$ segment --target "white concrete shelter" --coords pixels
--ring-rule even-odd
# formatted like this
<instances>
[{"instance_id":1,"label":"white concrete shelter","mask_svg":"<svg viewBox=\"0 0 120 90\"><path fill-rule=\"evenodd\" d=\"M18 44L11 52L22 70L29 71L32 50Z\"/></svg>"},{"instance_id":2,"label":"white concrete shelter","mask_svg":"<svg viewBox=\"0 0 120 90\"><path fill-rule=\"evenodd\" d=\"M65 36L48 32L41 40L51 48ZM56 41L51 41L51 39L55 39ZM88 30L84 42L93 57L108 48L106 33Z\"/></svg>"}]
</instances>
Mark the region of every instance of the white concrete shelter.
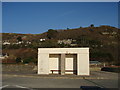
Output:
<instances>
[{"instance_id":1,"label":"white concrete shelter","mask_svg":"<svg viewBox=\"0 0 120 90\"><path fill-rule=\"evenodd\" d=\"M62 74L60 75L69 74L84 75L89 75L89 48L38 48L38 74Z\"/></svg>"}]
</instances>

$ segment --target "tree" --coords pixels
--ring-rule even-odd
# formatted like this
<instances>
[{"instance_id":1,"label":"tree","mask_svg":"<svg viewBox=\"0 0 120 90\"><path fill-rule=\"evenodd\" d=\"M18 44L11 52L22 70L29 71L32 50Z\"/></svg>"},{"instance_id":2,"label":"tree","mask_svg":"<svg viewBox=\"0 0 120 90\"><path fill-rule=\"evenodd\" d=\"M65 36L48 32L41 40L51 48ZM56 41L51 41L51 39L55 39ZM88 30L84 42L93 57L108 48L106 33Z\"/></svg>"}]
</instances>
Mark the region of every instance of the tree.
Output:
<instances>
[{"instance_id":1,"label":"tree","mask_svg":"<svg viewBox=\"0 0 120 90\"><path fill-rule=\"evenodd\" d=\"M90 46L91 45L101 45L101 42L97 40L93 40L95 39L89 41Z\"/></svg>"},{"instance_id":2,"label":"tree","mask_svg":"<svg viewBox=\"0 0 120 90\"><path fill-rule=\"evenodd\" d=\"M24 64L29 63L31 62L33 58L29 57L27 59L26 57L23 61Z\"/></svg>"},{"instance_id":3,"label":"tree","mask_svg":"<svg viewBox=\"0 0 120 90\"><path fill-rule=\"evenodd\" d=\"M20 63L21 62L21 58L19 57L16 58L16 63Z\"/></svg>"},{"instance_id":4,"label":"tree","mask_svg":"<svg viewBox=\"0 0 120 90\"><path fill-rule=\"evenodd\" d=\"M56 45L58 45L56 41L52 40L47 40L44 42L42 42L40 47L45 48L54 48L58 46Z\"/></svg>"},{"instance_id":5,"label":"tree","mask_svg":"<svg viewBox=\"0 0 120 90\"><path fill-rule=\"evenodd\" d=\"M69 28L66 29L69 30Z\"/></svg>"},{"instance_id":6,"label":"tree","mask_svg":"<svg viewBox=\"0 0 120 90\"><path fill-rule=\"evenodd\" d=\"M91 24L90 27L94 27L94 24Z\"/></svg>"},{"instance_id":7,"label":"tree","mask_svg":"<svg viewBox=\"0 0 120 90\"><path fill-rule=\"evenodd\" d=\"M81 28L82 28L82 26L78 27Z\"/></svg>"},{"instance_id":8,"label":"tree","mask_svg":"<svg viewBox=\"0 0 120 90\"><path fill-rule=\"evenodd\" d=\"M88 46L89 42L88 37L86 35L82 35L78 37L77 40L77 44L81 46Z\"/></svg>"},{"instance_id":9,"label":"tree","mask_svg":"<svg viewBox=\"0 0 120 90\"><path fill-rule=\"evenodd\" d=\"M92 29L88 29L92 32L95 30Z\"/></svg>"},{"instance_id":10,"label":"tree","mask_svg":"<svg viewBox=\"0 0 120 90\"><path fill-rule=\"evenodd\" d=\"M90 58L93 58L97 60L98 61L103 62L107 62L111 63L113 61L113 57L110 53L102 52L98 51L100 52L94 52L90 53Z\"/></svg>"},{"instance_id":11,"label":"tree","mask_svg":"<svg viewBox=\"0 0 120 90\"><path fill-rule=\"evenodd\" d=\"M57 45L61 48L65 47L65 44L63 42L60 44Z\"/></svg>"},{"instance_id":12,"label":"tree","mask_svg":"<svg viewBox=\"0 0 120 90\"><path fill-rule=\"evenodd\" d=\"M58 32L56 30L50 29L49 29L47 33L48 40L49 39L55 38Z\"/></svg>"},{"instance_id":13,"label":"tree","mask_svg":"<svg viewBox=\"0 0 120 90\"><path fill-rule=\"evenodd\" d=\"M21 36L18 36L17 39L18 41L22 41L22 40Z\"/></svg>"}]
</instances>

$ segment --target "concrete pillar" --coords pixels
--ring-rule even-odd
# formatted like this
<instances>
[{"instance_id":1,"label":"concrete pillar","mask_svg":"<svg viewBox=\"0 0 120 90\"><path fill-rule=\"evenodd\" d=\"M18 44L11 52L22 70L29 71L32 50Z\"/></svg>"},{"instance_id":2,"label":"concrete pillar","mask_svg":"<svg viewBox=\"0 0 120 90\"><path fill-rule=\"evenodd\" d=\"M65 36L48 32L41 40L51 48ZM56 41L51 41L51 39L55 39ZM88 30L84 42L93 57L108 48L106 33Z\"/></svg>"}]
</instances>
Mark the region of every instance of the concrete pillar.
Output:
<instances>
[{"instance_id":1,"label":"concrete pillar","mask_svg":"<svg viewBox=\"0 0 120 90\"><path fill-rule=\"evenodd\" d=\"M60 62L61 68L60 66L61 74L61 75L65 75L65 54L61 54L61 58Z\"/></svg>"},{"instance_id":2,"label":"concrete pillar","mask_svg":"<svg viewBox=\"0 0 120 90\"><path fill-rule=\"evenodd\" d=\"M49 74L49 54L47 53L41 53L39 54L38 52L38 74Z\"/></svg>"},{"instance_id":3,"label":"concrete pillar","mask_svg":"<svg viewBox=\"0 0 120 90\"><path fill-rule=\"evenodd\" d=\"M87 53L82 53L84 54L81 53L79 54L77 54L77 75L89 75L89 54Z\"/></svg>"}]
</instances>

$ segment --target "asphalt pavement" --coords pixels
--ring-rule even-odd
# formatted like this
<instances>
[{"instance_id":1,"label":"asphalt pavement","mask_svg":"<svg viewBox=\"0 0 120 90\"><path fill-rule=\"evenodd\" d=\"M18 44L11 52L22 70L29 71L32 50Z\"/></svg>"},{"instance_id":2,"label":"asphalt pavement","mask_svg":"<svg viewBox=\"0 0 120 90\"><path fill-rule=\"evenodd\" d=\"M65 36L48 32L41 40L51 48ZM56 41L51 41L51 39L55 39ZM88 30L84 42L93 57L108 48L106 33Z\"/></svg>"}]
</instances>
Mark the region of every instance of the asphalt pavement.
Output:
<instances>
[{"instance_id":1,"label":"asphalt pavement","mask_svg":"<svg viewBox=\"0 0 120 90\"><path fill-rule=\"evenodd\" d=\"M118 88L118 74L116 73L111 72L97 71L93 71L90 76L85 76L69 75L63 75L65 76L57 75L38 75L35 73L20 73L22 74L18 73L13 72L15 73L8 72L10 73L3 73L2 76L2 86L0 88L3 88L3 90L5 89L16 88L28 90L39 90L39 88L80 88L78 89L83 88L109 88L114 89L114 90Z\"/></svg>"}]
</instances>

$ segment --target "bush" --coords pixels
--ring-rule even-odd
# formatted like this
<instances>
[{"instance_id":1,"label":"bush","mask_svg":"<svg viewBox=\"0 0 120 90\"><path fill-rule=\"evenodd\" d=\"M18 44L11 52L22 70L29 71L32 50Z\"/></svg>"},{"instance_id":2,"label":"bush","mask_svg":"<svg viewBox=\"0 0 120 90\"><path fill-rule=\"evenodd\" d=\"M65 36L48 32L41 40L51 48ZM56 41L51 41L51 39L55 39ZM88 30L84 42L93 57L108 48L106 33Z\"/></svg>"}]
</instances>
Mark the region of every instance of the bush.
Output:
<instances>
[{"instance_id":1,"label":"bush","mask_svg":"<svg viewBox=\"0 0 120 90\"><path fill-rule=\"evenodd\" d=\"M29 58L25 58L23 61L24 64L31 63L37 64L37 59L30 57Z\"/></svg>"},{"instance_id":2,"label":"bush","mask_svg":"<svg viewBox=\"0 0 120 90\"><path fill-rule=\"evenodd\" d=\"M19 57L17 58L16 59L16 63L20 63L21 62L21 58Z\"/></svg>"},{"instance_id":3,"label":"bush","mask_svg":"<svg viewBox=\"0 0 120 90\"><path fill-rule=\"evenodd\" d=\"M47 33L47 38L50 39L56 38L58 32L56 30L50 29L49 29Z\"/></svg>"},{"instance_id":4,"label":"bush","mask_svg":"<svg viewBox=\"0 0 120 90\"><path fill-rule=\"evenodd\" d=\"M29 63L32 61L32 58L27 58L23 60L23 62L24 64Z\"/></svg>"}]
</instances>

